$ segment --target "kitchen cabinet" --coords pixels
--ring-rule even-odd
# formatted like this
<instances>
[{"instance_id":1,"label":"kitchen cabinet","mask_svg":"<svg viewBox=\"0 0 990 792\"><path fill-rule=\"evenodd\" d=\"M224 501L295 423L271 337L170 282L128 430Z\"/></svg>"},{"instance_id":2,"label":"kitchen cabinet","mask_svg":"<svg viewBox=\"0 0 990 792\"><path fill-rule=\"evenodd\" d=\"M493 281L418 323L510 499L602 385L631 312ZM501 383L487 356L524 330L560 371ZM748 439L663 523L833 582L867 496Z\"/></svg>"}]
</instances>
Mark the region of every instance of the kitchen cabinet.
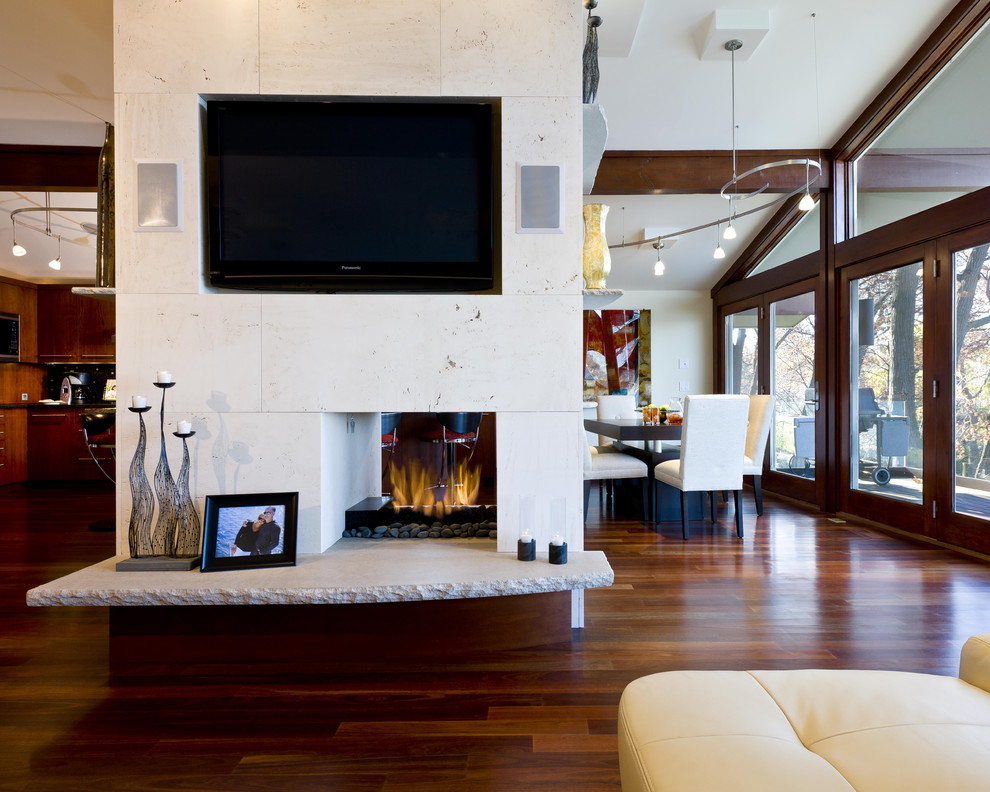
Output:
<instances>
[{"instance_id":1,"label":"kitchen cabinet","mask_svg":"<svg viewBox=\"0 0 990 792\"><path fill-rule=\"evenodd\" d=\"M28 481L80 480L107 480L90 455L85 443L82 431L82 420L83 410L68 408L64 404L50 407L27 409L28 452L27 457ZM104 469L113 474L114 462L109 448L95 449L95 454Z\"/></svg>"},{"instance_id":2,"label":"kitchen cabinet","mask_svg":"<svg viewBox=\"0 0 990 792\"><path fill-rule=\"evenodd\" d=\"M22 409L0 409L0 485L4 485L24 481L27 477L27 448L26 411Z\"/></svg>"},{"instance_id":3,"label":"kitchen cabinet","mask_svg":"<svg viewBox=\"0 0 990 792\"><path fill-rule=\"evenodd\" d=\"M20 362L37 362L37 295L38 287L33 284L27 284L0 277L0 312L12 313L20 316Z\"/></svg>"},{"instance_id":4,"label":"kitchen cabinet","mask_svg":"<svg viewBox=\"0 0 990 792\"><path fill-rule=\"evenodd\" d=\"M38 361L44 363L111 363L115 361L115 303L111 300L73 294L70 287L40 286L38 290Z\"/></svg>"}]
</instances>

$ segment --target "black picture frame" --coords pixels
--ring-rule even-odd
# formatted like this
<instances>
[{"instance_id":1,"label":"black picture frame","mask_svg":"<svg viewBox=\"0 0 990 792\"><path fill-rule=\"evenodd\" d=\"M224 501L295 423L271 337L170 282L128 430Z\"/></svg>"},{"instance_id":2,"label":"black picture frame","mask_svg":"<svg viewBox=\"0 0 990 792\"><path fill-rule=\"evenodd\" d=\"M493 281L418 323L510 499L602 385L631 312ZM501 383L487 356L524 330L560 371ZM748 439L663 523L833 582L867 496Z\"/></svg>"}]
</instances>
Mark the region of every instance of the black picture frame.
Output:
<instances>
[{"instance_id":1,"label":"black picture frame","mask_svg":"<svg viewBox=\"0 0 990 792\"><path fill-rule=\"evenodd\" d=\"M296 565L298 492L237 494L206 496L205 506L201 571L206 572ZM257 527L258 521L276 524L279 529L276 543L271 545L275 532L264 525ZM262 517L270 509L274 509L269 520ZM240 537L241 531L250 527L251 531ZM256 547L259 541L264 545L260 548Z\"/></svg>"}]
</instances>

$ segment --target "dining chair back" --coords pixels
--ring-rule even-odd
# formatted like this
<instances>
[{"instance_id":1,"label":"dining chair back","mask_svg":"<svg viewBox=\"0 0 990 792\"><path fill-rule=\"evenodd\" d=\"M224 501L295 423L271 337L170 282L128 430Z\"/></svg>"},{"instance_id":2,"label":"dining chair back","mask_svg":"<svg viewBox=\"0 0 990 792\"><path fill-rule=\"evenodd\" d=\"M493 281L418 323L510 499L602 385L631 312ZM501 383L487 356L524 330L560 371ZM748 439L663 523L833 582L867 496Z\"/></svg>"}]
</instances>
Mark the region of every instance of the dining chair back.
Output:
<instances>
[{"instance_id":1,"label":"dining chair back","mask_svg":"<svg viewBox=\"0 0 990 792\"><path fill-rule=\"evenodd\" d=\"M733 490L735 503L737 535L743 537L743 526L740 494L742 487L742 474L749 407L749 397L734 395L696 395L685 398L680 458L658 463L654 472L656 481L676 487L681 493L682 536L688 539L686 492L711 492L713 522L715 515L714 492L721 490ZM659 504L659 494L654 503Z\"/></svg>"},{"instance_id":2,"label":"dining chair back","mask_svg":"<svg viewBox=\"0 0 990 792\"><path fill-rule=\"evenodd\" d=\"M597 416L600 420L623 419L634 419L642 416L636 405L636 397L632 394L615 394L598 397ZM612 439L599 435L599 449L606 452L612 451ZM628 441L628 445L643 448L643 441Z\"/></svg>"},{"instance_id":3,"label":"dining chair back","mask_svg":"<svg viewBox=\"0 0 990 792\"><path fill-rule=\"evenodd\" d=\"M744 452L743 475L753 475L754 496L758 516L763 514L762 486L761 481L769 435L774 413L775 397L771 395L750 395L748 421Z\"/></svg>"}]
</instances>

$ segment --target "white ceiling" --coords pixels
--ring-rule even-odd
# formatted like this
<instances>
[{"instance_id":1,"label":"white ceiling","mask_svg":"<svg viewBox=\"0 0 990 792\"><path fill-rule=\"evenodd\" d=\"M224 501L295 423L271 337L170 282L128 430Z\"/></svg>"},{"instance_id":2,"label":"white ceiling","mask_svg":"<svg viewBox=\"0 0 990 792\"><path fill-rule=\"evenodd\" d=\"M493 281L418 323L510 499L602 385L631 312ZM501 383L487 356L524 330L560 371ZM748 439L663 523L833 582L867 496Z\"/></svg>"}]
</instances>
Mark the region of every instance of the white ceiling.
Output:
<instances>
[{"instance_id":1,"label":"white ceiling","mask_svg":"<svg viewBox=\"0 0 990 792\"><path fill-rule=\"evenodd\" d=\"M788 149L830 146L953 7L956 0L745 0L670 2L666 0L601 0L595 12L604 19L599 31L601 80L598 96L609 126L607 149L731 149L731 92L728 53L700 57L715 12L755 11L769 18L769 29L756 47L736 55L737 148ZM4 2L0 40L0 143L99 146L103 138L103 121L113 118L112 57L112 0L46 0L42 3ZM651 246L614 250L610 289L709 289L751 239L773 209L738 221L739 238L724 244L728 257L719 263L711 259L715 230L683 236L663 254L668 270L662 279L652 276L656 252ZM591 199L611 205L606 232L610 241L632 240L646 228L663 232L700 224L725 214L726 202L718 196L609 196ZM10 256L10 223L0 214L0 273L40 283L57 277L47 266L54 243L42 233L23 231L17 238L31 253L19 259ZM52 231L63 234L63 278L92 278L95 265L95 238L78 228L92 214L53 219ZM45 203L45 194L20 195L0 193L0 211ZM92 195L57 196L66 205L94 205ZM40 218L44 229L44 214L28 213L17 219Z\"/></svg>"}]
</instances>

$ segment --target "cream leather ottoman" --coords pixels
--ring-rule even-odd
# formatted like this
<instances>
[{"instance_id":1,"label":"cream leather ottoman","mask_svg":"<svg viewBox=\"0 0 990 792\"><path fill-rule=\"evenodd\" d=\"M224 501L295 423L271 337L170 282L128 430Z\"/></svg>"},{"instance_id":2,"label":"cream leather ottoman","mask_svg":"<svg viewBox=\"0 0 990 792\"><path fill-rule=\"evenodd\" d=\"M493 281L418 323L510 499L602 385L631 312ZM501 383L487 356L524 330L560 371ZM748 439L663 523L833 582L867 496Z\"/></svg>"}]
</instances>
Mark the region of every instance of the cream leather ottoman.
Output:
<instances>
[{"instance_id":1,"label":"cream leather ottoman","mask_svg":"<svg viewBox=\"0 0 990 792\"><path fill-rule=\"evenodd\" d=\"M619 708L619 757L623 792L980 792L990 791L990 633L968 639L962 651L959 678L905 672L849 670L740 671L673 671L636 679L624 689Z\"/></svg>"}]
</instances>

